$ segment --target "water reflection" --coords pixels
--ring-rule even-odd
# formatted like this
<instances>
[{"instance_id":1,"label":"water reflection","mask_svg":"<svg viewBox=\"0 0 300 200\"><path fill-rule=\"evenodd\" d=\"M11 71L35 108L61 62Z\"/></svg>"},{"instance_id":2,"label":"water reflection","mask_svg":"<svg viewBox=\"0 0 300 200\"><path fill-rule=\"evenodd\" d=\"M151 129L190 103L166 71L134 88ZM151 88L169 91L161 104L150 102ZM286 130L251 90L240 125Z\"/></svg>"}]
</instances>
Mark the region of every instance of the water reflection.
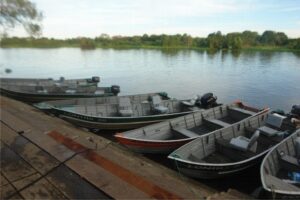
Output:
<instances>
[{"instance_id":1,"label":"water reflection","mask_svg":"<svg viewBox=\"0 0 300 200\"><path fill-rule=\"evenodd\" d=\"M231 53L233 57L237 59L238 58L240 57L242 51L240 50L232 50Z\"/></svg>"},{"instance_id":2,"label":"water reflection","mask_svg":"<svg viewBox=\"0 0 300 200\"><path fill-rule=\"evenodd\" d=\"M296 51L298 52L293 52L294 55L300 58L300 51Z\"/></svg>"},{"instance_id":3,"label":"water reflection","mask_svg":"<svg viewBox=\"0 0 300 200\"><path fill-rule=\"evenodd\" d=\"M101 85L107 85L116 84L121 86L122 94L131 94L161 91L165 91L175 98L187 98L197 94L202 94L210 91L216 94L221 102L227 103L239 99L258 106L267 106L289 110L292 104L300 103L300 69L300 53L282 52L250 51L200 51L169 49L160 50L156 49L132 49L128 50L122 49L96 49L92 51L82 51L76 48L42 49L15 49L0 49L0 56L1 76L10 77L17 77L58 78L62 76L69 78L78 78L96 76L101 76ZM4 69L11 69L13 73L6 74Z\"/></svg>"},{"instance_id":4,"label":"water reflection","mask_svg":"<svg viewBox=\"0 0 300 200\"><path fill-rule=\"evenodd\" d=\"M162 53L168 56L176 56L179 52L183 52L183 50L181 50L177 48L178 49L174 48L164 48L160 50Z\"/></svg>"}]
</instances>

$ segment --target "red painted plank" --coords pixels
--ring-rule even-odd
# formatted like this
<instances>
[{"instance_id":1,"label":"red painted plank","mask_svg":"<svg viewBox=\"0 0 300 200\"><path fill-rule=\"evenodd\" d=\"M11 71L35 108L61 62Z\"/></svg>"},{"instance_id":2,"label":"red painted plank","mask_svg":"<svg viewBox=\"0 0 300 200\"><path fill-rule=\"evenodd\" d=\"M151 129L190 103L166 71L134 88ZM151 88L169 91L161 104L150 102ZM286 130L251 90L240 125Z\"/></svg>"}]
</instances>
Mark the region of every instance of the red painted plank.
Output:
<instances>
[{"instance_id":1,"label":"red painted plank","mask_svg":"<svg viewBox=\"0 0 300 200\"><path fill-rule=\"evenodd\" d=\"M76 152L84 152L79 155L85 158L101 167L130 184L149 195L151 198L162 199L184 199L176 195L147 180L143 177L136 174L116 163L111 161L92 150L87 148L73 140L61 134L56 131L52 131L47 134L57 141L72 150Z\"/></svg>"}]
</instances>

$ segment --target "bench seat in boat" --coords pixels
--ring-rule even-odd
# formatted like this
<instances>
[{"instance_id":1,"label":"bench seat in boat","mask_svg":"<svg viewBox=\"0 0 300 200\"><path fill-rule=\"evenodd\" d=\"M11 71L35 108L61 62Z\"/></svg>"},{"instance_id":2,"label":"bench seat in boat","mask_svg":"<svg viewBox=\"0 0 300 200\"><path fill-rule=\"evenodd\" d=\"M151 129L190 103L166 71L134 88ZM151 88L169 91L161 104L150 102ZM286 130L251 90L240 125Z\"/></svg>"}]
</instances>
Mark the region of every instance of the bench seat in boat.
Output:
<instances>
[{"instance_id":1,"label":"bench seat in boat","mask_svg":"<svg viewBox=\"0 0 300 200\"><path fill-rule=\"evenodd\" d=\"M200 136L196 133L187 129L183 128L173 128L172 130L176 131L176 132L185 136L189 138L197 137Z\"/></svg>"},{"instance_id":2,"label":"bench seat in boat","mask_svg":"<svg viewBox=\"0 0 300 200\"><path fill-rule=\"evenodd\" d=\"M255 156L256 154L248 150L246 151L236 150L238 149L233 148L231 144L230 145L230 140L221 139L217 139L216 141L217 147L219 151L220 152L225 156L226 156L235 161L239 161L242 160Z\"/></svg>"},{"instance_id":3,"label":"bench seat in boat","mask_svg":"<svg viewBox=\"0 0 300 200\"><path fill-rule=\"evenodd\" d=\"M297 158L287 155L282 155L284 156L281 156L279 160L280 160L280 163L282 167L283 168L289 171L300 171L300 164Z\"/></svg>"},{"instance_id":4,"label":"bench seat in boat","mask_svg":"<svg viewBox=\"0 0 300 200\"><path fill-rule=\"evenodd\" d=\"M263 134L270 137L273 136L277 135L280 131L277 130L266 126L261 126L263 127L259 127L258 130L260 130L262 134Z\"/></svg>"},{"instance_id":5,"label":"bench seat in boat","mask_svg":"<svg viewBox=\"0 0 300 200\"><path fill-rule=\"evenodd\" d=\"M205 120L211 123L215 124L222 127L228 127L232 125L230 124L217 119L207 119Z\"/></svg>"}]
</instances>

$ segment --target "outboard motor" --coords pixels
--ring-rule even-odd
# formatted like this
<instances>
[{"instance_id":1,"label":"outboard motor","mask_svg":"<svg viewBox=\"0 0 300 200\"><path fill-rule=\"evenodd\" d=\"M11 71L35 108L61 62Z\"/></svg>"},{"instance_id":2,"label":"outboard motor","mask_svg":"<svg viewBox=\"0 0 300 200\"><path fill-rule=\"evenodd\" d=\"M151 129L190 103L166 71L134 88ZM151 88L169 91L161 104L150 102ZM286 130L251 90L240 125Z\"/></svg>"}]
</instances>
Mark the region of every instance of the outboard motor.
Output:
<instances>
[{"instance_id":1,"label":"outboard motor","mask_svg":"<svg viewBox=\"0 0 300 200\"><path fill-rule=\"evenodd\" d=\"M117 94L120 93L120 86L116 85L112 85L111 87L111 91L115 96L119 95Z\"/></svg>"},{"instance_id":2,"label":"outboard motor","mask_svg":"<svg viewBox=\"0 0 300 200\"><path fill-rule=\"evenodd\" d=\"M94 76L94 77L86 79L87 83L99 83L100 81L100 77Z\"/></svg>"},{"instance_id":3,"label":"outboard motor","mask_svg":"<svg viewBox=\"0 0 300 200\"><path fill-rule=\"evenodd\" d=\"M212 107L216 105L217 97L212 94L214 93L207 93L203 95L200 99L201 106L205 107L203 108L208 108ZM199 102L198 103L199 105Z\"/></svg>"},{"instance_id":4,"label":"outboard motor","mask_svg":"<svg viewBox=\"0 0 300 200\"><path fill-rule=\"evenodd\" d=\"M96 76L95 76L93 77L92 78L92 82L99 83L100 81L100 77Z\"/></svg>"},{"instance_id":5,"label":"outboard motor","mask_svg":"<svg viewBox=\"0 0 300 200\"><path fill-rule=\"evenodd\" d=\"M293 105L291 110L291 114L296 116L299 117L300 117L300 105Z\"/></svg>"}]
</instances>

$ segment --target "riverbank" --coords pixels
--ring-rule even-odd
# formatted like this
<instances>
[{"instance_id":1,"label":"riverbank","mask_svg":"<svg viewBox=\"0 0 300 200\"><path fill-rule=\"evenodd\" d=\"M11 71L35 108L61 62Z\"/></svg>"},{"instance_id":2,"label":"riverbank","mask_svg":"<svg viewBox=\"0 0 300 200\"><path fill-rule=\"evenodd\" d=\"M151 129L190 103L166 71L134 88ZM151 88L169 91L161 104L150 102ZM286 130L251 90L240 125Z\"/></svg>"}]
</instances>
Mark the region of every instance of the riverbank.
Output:
<instances>
[{"instance_id":1,"label":"riverbank","mask_svg":"<svg viewBox=\"0 0 300 200\"><path fill-rule=\"evenodd\" d=\"M125 49L123 50L129 49L127 50L134 49L150 49L166 51L172 51L189 50L204 51L208 51L212 53L220 51L220 50L215 49L211 49L207 47L187 47L181 46L169 47L153 46L149 45L137 46L124 45L114 46L106 46L96 45L96 47L91 49L81 49L84 50L105 49ZM255 47L248 47L242 48L238 50L234 50L235 52L246 51L262 51L283 52L300 52L300 49L293 49L285 47L267 46L259 46ZM41 49L45 49L66 48L81 48L80 45L3 45L5 46L0 46L0 48L4 49L15 48L26 48ZM223 51L230 51L230 49L220 49Z\"/></svg>"},{"instance_id":2,"label":"riverbank","mask_svg":"<svg viewBox=\"0 0 300 200\"><path fill-rule=\"evenodd\" d=\"M83 49L109 48L116 49L160 49L164 50L173 49L181 50L185 49L217 51L225 49L238 51L241 50L257 50L280 51L300 51L300 38L288 38L283 32L266 31L261 35L256 32L249 31L228 33L225 35L219 31L210 34L206 37L193 37L187 34L180 34L168 35L164 34L156 35L146 35L148 34L132 36L110 36L106 34L102 34L98 37L93 38L83 37L59 39L43 37L39 38L27 37L8 37L0 39L0 47L7 48L17 48L21 47L32 48L48 48L71 47L77 47Z\"/></svg>"}]
</instances>

